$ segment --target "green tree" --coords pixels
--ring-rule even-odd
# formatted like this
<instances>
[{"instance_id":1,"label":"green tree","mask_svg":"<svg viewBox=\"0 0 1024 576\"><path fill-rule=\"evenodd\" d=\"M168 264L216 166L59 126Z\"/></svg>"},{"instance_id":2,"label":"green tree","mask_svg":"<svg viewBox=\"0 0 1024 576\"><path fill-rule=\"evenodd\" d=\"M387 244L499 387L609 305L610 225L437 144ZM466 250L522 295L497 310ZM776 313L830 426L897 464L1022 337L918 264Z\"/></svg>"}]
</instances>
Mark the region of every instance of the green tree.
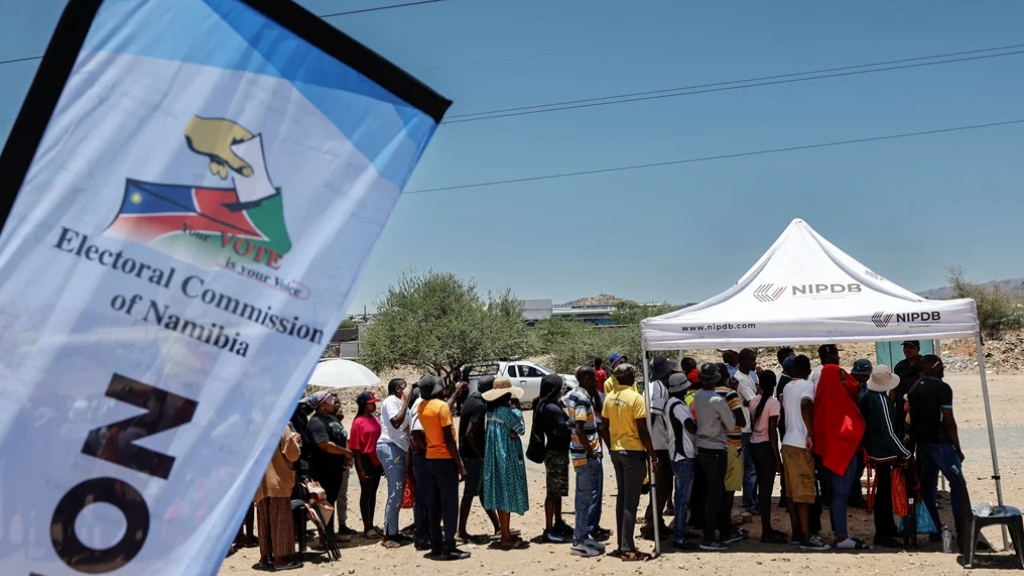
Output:
<instances>
[{"instance_id":1,"label":"green tree","mask_svg":"<svg viewBox=\"0 0 1024 576\"><path fill-rule=\"evenodd\" d=\"M408 365L451 379L463 364L487 360L517 360L532 352L531 339L522 320L523 304L508 290L484 300L478 295L474 284L453 274L430 271L426 275L404 274L395 286L390 286L377 304L378 313L373 323L364 332L360 348L361 360L372 369L378 371Z\"/></svg>"},{"instance_id":2,"label":"green tree","mask_svg":"<svg viewBox=\"0 0 1024 576\"><path fill-rule=\"evenodd\" d=\"M1006 331L1017 330L1024 328L1024 310L1022 306L1020 294L1005 290L996 285L986 286L967 281L961 267L950 267L949 272L949 282L954 298L972 298L976 303L979 326L984 336L989 339L999 339Z\"/></svg>"},{"instance_id":3,"label":"green tree","mask_svg":"<svg viewBox=\"0 0 1024 576\"><path fill-rule=\"evenodd\" d=\"M357 324L353 319L349 318L345 318L340 324L339 329L353 329L357 328Z\"/></svg>"}]
</instances>

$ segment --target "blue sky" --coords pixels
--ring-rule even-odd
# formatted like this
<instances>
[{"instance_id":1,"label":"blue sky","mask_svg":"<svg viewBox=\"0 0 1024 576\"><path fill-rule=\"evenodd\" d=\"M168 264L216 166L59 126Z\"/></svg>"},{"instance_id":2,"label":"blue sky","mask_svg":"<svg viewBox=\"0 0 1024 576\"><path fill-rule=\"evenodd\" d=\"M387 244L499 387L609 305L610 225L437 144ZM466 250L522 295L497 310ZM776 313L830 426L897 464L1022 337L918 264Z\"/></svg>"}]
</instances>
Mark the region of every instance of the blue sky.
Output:
<instances>
[{"instance_id":1,"label":"blue sky","mask_svg":"<svg viewBox=\"0 0 1024 576\"><path fill-rule=\"evenodd\" d=\"M368 306L404 270L440 269L473 278L484 292L510 286L520 297L566 300L603 292L642 301L691 302L711 296L736 281L795 217L803 218L835 244L885 276L915 291L943 285L947 266L960 265L976 280L1024 276L1022 224L1024 213L1024 124L951 134L580 177L410 195L401 200L374 253L352 311ZM815 0L632 0L451 0L440 3L337 17L328 20L456 101L450 114L455 114L708 83L1024 43L1024 0L916 0L907 2ZM1024 54L948 65L441 126L407 189L411 190L648 163L1024 118ZM63 0L0 0L0 60L41 55L63 9ZM4 143L39 61L0 65L0 141ZM301 0L317 15L383 5L376 0Z\"/></svg>"}]
</instances>

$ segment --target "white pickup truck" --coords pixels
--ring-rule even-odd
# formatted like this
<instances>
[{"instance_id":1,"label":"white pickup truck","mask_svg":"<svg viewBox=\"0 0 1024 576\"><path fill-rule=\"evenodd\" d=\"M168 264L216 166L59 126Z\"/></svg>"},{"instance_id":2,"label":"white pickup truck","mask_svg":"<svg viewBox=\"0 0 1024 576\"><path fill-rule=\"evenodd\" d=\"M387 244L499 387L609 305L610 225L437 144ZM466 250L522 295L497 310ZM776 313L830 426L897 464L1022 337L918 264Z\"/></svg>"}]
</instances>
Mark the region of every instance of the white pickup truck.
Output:
<instances>
[{"instance_id":1,"label":"white pickup truck","mask_svg":"<svg viewBox=\"0 0 1024 576\"><path fill-rule=\"evenodd\" d=\"M556 372L536 363L525 361L516 361L512 362L496 361L469 364L469 378L471 389L475 390L476 383L484 376L493 376L497 377L506 376L512 380L513 385L523 388L525 393L520 403L524 409L531 408L533 400L540 394L541 379L545 376ZM561 374L564 380L563 394L579 385L574 375Z\"/></svg>"}]
</instances>

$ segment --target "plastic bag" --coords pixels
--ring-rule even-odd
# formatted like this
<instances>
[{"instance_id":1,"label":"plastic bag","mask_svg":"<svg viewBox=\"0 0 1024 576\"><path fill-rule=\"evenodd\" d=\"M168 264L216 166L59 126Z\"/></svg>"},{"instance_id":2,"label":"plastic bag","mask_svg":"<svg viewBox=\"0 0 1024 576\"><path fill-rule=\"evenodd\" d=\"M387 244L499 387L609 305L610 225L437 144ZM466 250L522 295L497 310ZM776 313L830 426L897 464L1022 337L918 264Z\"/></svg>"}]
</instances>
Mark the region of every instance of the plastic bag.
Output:
<instances>
[{"instance_id":1,"label":"plastic bag","mask_svg":"<svg viewBox=\"0 0 1024 576\"><path fill-rule=\"evenodd\" d=\"M917 534L938 534L939 532L927 508L923 502L918 502L915 506L915 514L916 518ZM905 517L900 520L898 528L898 534L903 534L904 530L904 523L906 519Z\"/></svg>"}]
</instances>

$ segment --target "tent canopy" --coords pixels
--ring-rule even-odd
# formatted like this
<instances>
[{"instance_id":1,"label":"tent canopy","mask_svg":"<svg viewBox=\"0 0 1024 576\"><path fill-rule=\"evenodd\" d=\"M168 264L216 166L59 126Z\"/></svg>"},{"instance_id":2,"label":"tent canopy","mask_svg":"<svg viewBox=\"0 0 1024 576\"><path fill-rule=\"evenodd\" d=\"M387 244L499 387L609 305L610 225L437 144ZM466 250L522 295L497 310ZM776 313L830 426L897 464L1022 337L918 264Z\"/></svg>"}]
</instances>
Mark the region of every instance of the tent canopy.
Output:
<instances>
[{"instance_id":1,"label":"tent canopy","mask_svg":"<svg viewBox=\"0 0 1024 576\"><path fill-rule=\"evenodd\" d=\"M772 345L799 345L848 342L975 337L978 331L975 302L969 299L936 301L923 298L887 280L861 264L814 231L806 222L796 218L771 247L734 287L697 305L642 321L642 342L644 350L662 350L753 347Z\"/></svg>"}]
</instances>

